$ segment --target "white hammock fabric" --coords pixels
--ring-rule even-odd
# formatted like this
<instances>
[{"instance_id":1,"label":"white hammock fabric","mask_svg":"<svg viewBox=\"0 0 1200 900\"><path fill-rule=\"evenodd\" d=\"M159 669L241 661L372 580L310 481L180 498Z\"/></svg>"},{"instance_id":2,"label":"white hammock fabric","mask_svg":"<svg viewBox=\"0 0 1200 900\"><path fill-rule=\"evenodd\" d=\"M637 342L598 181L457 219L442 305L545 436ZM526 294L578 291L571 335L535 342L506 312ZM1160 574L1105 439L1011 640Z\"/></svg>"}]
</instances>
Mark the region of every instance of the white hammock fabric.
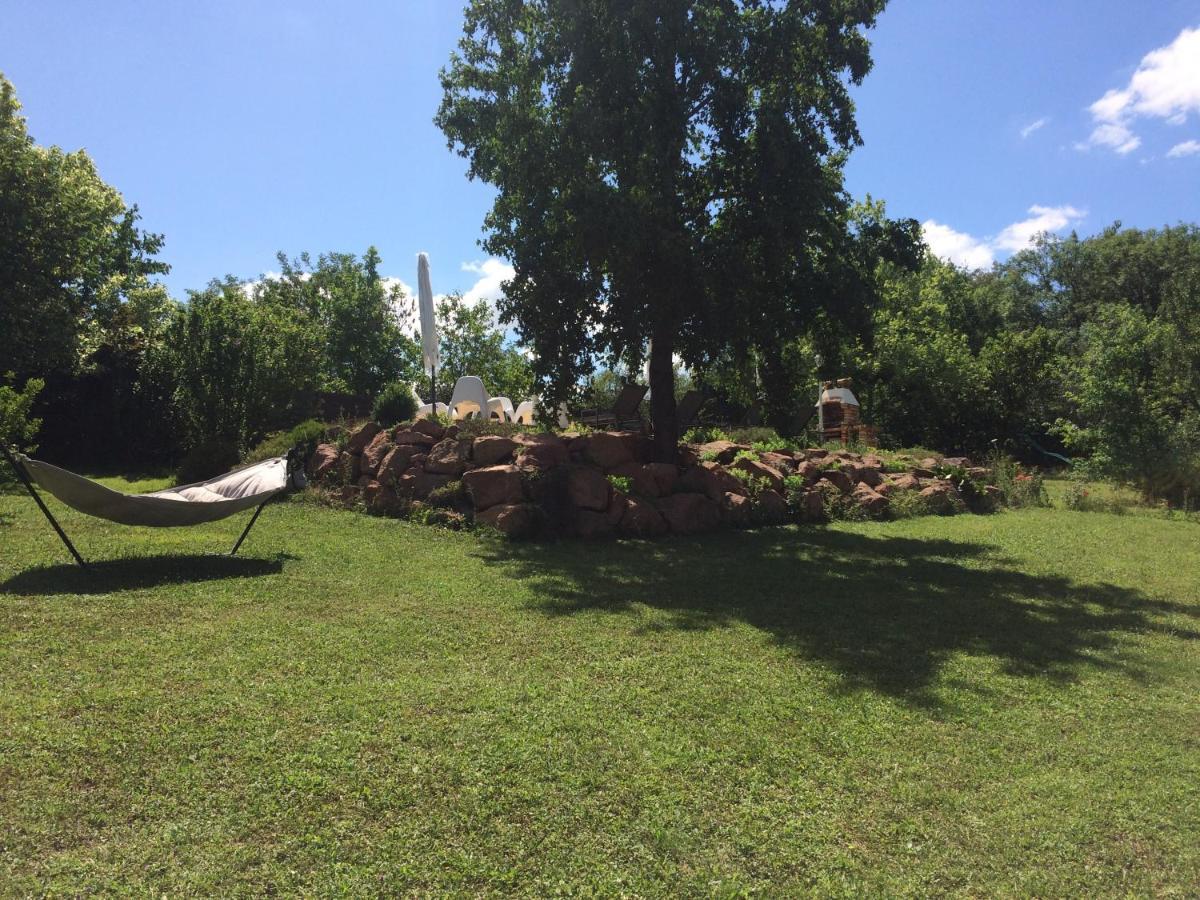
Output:
<instances>
[{"instance_id":1,"label":"white hammock fabric","mask_svg":"<svg viewBox=\"0 0 1200 900\"><path fill-rule=\"evenodd\" d=\"M162 527L188 526L215 521L258 505L288 488L289 478L287 457L278 457L205 481L146 494L126 494L47 463L20 456L20 461L32 479L42 488L70 507L82 513L127 525Z\"/></svg>"}]
</instances>

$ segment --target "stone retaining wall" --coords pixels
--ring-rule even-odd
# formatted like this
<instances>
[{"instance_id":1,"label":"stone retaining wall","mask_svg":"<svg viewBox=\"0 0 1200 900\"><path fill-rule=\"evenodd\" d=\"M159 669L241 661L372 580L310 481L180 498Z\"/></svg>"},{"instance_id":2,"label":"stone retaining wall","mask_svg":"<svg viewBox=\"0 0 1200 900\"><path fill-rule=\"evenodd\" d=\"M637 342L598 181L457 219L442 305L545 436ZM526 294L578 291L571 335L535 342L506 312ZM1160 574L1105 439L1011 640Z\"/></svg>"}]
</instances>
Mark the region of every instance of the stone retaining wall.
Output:
<instances>
[{"instance_id":1,"label":"stone retaining wall","mask_svg":"<svg viewBox=\"0 0 1200 900\"><path fill-rule=\"evenodd\" d=\"M364 507L375 514L405 516L454 526L475 523L490 526L512 537L528 537L690 534L718 529L823 521L839 513L886 519L899 492L911 492L925 511L946 514L969 508L982 512L994 507L1000 498L985 469L971 467L966 459L916 459L906 472L887 471L884 460L876 456L818 449L789 452L760 452L726 441L680 446L675 464L650 462L650 440L638 433L467 435L456 425L444 426L429 419L385 429L370 421L350 432L342 450L332 444L320 444L309 461L309 473L316 487L340 505Z\"/></svg>"}]
</instances>

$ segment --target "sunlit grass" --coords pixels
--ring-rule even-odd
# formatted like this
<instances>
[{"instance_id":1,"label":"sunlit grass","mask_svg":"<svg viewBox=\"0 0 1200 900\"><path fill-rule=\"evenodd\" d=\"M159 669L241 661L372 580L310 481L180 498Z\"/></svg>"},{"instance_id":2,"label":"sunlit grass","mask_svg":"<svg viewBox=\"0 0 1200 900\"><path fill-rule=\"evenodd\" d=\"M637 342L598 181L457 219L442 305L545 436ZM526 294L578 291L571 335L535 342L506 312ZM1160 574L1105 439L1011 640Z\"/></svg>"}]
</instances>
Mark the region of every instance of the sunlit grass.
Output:
<instances>
[{"instance_id":1,"label":"sunlit grass","mask_svg":"<svg viewBox=\"0 0 1200 900\"><path fill-rule=\"evenodd\" d=\"M190 529L129 529L54 508L95 570L78 572L27 497L0 494L0 893L338 894L457 893L735 894L1192 895L1200 881L1200 553L1194 525L1157 518L1048 510L740 533L649 543L514 545L294 502L268 506L237 560L222 559L246 517ZM154 490L166 481L107 482L124 490Z\"/></svg>"}]
</instances>

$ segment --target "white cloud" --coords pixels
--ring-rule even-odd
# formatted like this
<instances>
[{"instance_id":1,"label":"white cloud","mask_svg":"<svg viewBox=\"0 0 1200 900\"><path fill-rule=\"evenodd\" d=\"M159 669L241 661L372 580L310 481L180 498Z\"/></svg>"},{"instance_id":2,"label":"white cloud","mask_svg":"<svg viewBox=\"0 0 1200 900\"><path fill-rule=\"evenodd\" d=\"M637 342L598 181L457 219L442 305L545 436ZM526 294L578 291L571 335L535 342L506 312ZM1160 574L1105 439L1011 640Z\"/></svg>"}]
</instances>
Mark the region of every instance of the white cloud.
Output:
<instances>
[{"instance_id":1,"label":"white cloud","mask_svg":"<svg viewBox=\"0 0 1200 900\"><path fill-rule=\"evenodd\" d=\"M504 281L511 280L515 274L515 269L510 265L497 258L491 258L481 261L462 263L462 271L478 274L479 278L463 295L464 302L473 305L482 301L493 305L503 294L501 286Z\"/></svg>"},{"instance_id":2,"label":"white cloud","mask_svg":"<svg viewBox=\"0 0 1200 900\"><path fill-rule=\"evenodd\" d=\"M1166 155L1172 158L1176 158L1200 154L1200 141L1194 140L1189 140L1175 145L1168 151Z\"/></svg>"},{"instance_id":3,"label":"white cloud","mask_svg":"<svg viewBox=\"0 0 1200 900\"><path fill-rule=\"evenodd\" d=\"M1072 206L1051 207L1035 205L1029 209L1029 217L1006 226L994 237L981 239L929 219L922 225L925 241L935 256L968 269L986 269L992 265L998 253L1013 253L1031 246L1034 238L1042 232L1055 232L1082 219L1086 213Z\"/></svg>"},{"instance_id":4,"label":"white cloud","mask_svg":"<svg viewBox=\"0 0 1200 900\"><path fill-rule=\"evenodd\" d=\"M1132 122L1138 118L1158 118L1174 125L1184 124L1189 114L1200 113L1200 29L1183 29L1171 44L1154 50L1144 56L1127 85L1121 89L1111 89L1089 107L1095 126L1088 140L1076 145L1080 149L1101 146L1109 147L1119 154L1127 154L1141 145L1141 139L1132 131Z\"/></svg>"},{"instance_id":5,"label":"white cloud","mask_svg":"<svg viewBox=\"0 0 1200 900\"><path fill-rule=\"evenodd\" d=\"M1047 125L1050 120L1049 117L1042 117L1020 129L1020 135L1022 139L1027 139L1037 131Z\"/></svg>"},{"instance_id":6,"label":"white cloud","mask_svg":"<svg viewBox=\"0 0 1200 900\"><path fill-rule=\"evenodd\" d=\"M970 269L989 269L994 259L993 253L986 243L978 240L968 234L956 231L931 219L923 223L922 227L925 241L934 255L942 259Z\"/></svg>"},{"instance_id":7,"label":"white cloud","mask_svg":"<svg viewBox=\"0 0 1200 900\"><path fill-rule=\"evenodd\" d=\"M1016 252L1030 246L1035 236L1043 232L1055 232L1082 219L1086 213L1071 206L1049 207L1036 205L1029 209L1030 217L1007 226L992 242L992 247L1003 251Z\"/></svg>"}]
</instances>

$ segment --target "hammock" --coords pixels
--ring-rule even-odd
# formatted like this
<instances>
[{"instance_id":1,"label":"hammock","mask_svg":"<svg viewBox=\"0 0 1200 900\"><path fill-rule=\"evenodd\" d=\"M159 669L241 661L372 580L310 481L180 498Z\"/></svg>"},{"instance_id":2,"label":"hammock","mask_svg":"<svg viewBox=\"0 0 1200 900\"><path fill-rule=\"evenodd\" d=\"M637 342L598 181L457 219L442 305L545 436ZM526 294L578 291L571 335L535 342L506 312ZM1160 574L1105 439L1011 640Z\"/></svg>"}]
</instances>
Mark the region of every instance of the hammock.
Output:
<instances>
[{"instance_id":1,"label":"hammock","mask_svg":"<svg viewBox=\"0 0 1200 900\"><path fill-rule=\"evenodd\" d=\"M5 450L5 456L81 566L84 562L34 489L31 481L70 507L85 514L126 525L161 527L188 526L215 521L254 507L259 507L231 552L235 554L267 501L292 486L301 487L305 484L302 472L292 456L278 457L204 481L145 494L125 494L53 465Z\"/></svg>"}]
</instances>

